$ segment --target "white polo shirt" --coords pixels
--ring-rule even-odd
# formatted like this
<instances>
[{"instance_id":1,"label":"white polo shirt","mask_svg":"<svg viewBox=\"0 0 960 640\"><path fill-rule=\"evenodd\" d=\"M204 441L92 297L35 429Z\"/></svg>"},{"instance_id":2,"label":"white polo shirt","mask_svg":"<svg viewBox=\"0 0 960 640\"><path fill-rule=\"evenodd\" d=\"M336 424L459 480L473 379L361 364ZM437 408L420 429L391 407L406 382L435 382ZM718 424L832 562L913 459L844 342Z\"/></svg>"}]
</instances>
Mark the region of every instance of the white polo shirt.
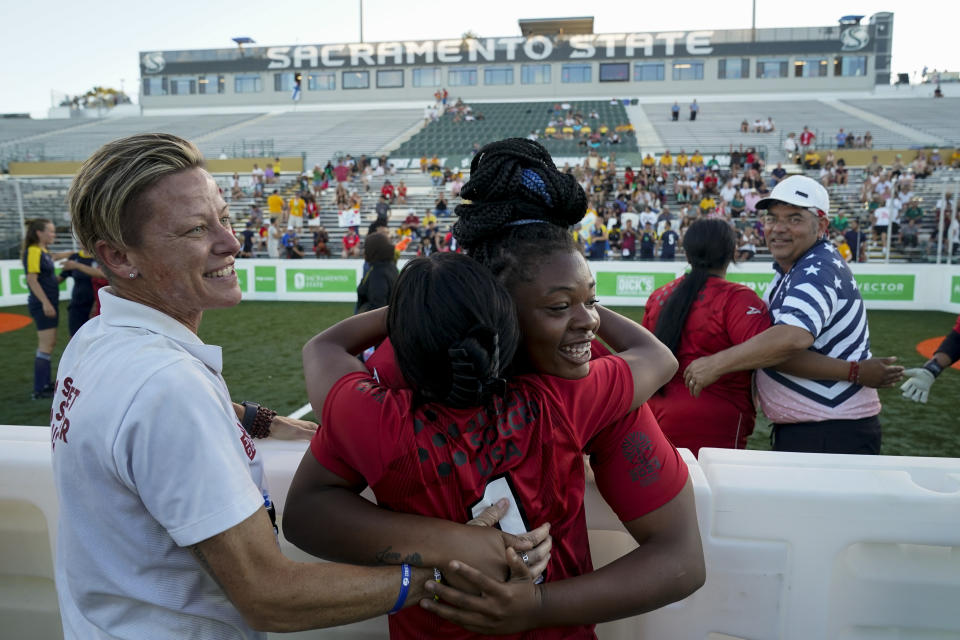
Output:
<instances>
[{"instance_id":1,"label":"white polo shirt","mask_svg":"<svg viewBox=\"0 0 960 640\"><path fill-rule=\"evenodd\" d=\"M158 310L118 297L108 287L100 291L102 314L85 325L69 343L59 364L52 418L53 467L60 508L55 574L65 638L190 638L205 639L266 638L251 629L212 578L200 566L188 547L233 527L249 517L269 499L259 454L237 419L221 372L222 358L219 346L206 345L183 325Z\"/></svg>"}]
</instances>

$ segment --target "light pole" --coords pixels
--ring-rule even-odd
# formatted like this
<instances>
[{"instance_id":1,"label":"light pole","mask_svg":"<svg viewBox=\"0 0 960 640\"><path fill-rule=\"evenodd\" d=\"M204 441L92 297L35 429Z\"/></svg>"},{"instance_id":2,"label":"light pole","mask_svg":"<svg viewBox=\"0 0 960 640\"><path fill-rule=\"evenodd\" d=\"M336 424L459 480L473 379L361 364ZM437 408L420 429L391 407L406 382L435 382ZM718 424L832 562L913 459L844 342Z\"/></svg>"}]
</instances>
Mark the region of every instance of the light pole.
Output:
<instances>
[{"instance_id":1,"label":"light pole","mask_svg":"<svg viewBox=\"0 0 960 640\"><path fill-rule=\"evenodd\" d=\"M363 0L359 0L359 40L361 43L364 41L363 34Z\"/></svg>"}]
</instances>

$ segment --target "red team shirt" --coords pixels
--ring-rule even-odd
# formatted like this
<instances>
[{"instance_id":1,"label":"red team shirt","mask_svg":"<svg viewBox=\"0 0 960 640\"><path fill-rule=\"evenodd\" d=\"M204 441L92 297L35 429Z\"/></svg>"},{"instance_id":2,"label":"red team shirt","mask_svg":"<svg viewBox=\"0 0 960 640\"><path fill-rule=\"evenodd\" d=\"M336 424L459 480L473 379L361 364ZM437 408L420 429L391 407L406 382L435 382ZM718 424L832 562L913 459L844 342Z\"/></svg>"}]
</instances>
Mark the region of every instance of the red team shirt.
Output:
<instances>
[{"instance_id":1,"label":"red team shirt","mask_svg":"<svg viewBox=\"0 0 960 640\"><path fill-rule=\"evenodd\" d=\"M583 501L585 486L584 452L591 454L598 486L621 520L630 521L665 504L681 490L687 480L687 466L657 428L646 406L623 417L633 392L632 375L623 359L606 357L593 361L588 377L575 381L549 376L524 375L511 379L505 398L495 398L493 409L453 409L434 404L412 408L410 390L384 387L368 374L350 373L335 384L324 407L320 428L310 446L319 464L351 482L371 485L380 504L393 510L464 522L474 516L486 491L497 491L490 501L507 494L527 530L549 521L554 544L545 579L550 582L592 571ZM391 638L468 638L476 636L415 606L390 617ZM381 382L404 387L387 342L367 363ZM593 625L528 631L512 638L594 638Z\"/></svg>"},{"instance_id":2,"label":"red team shirt","mask_svg":"<svg viewBox=\"0 0 960 640\"><path fill-rule=\"evenodd\" d=\"M752 401L751 384L752 371L737 372L725 375L703 390L698 398L693 398L684 384L683 372L693 360L716 353L748 340L771 326L768 310L763 301L748 287L717 277L710 277L688 314L677 353L679 364L678 372L665 387L665 393L657 393L648 401L661 428L675 446L689 449L696 455L701 447L745 448L747 438L753 431L756 412ZM642 325L653 332L661 309L683 278L679 278L653 292L647 303Z\"/></svg>"}]
</instances>

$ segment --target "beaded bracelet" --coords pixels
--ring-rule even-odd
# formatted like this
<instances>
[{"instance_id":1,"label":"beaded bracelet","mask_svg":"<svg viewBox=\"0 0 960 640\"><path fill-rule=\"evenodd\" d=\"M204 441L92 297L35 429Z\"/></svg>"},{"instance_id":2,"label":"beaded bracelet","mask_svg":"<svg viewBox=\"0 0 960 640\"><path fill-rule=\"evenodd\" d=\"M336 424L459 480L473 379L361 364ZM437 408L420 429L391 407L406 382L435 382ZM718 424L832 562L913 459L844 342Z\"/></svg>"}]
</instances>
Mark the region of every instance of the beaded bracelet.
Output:
<instances>
[{"instance_id":1,"label":"beaded bracelet","mask_svg":"<svg viewBox=\"0 0 960 640\"><path fill-rule=\"evenodd\" d=\"M850 362L850 366L847 380L852 383L859 384L860 380L859 374L860 370L860 363L856 361Z\"/></svg>"},{"instance_id":2,"label":"beaded bracelet","mask_svg":"<svg viewBox=\"0 0 960 640\"><path fill-rule=\"evenodd\" d=\"M388 612L391 616L401 610L406 601L411 580L411 566L405 563L401 565L401 577L402 577L400 589L397 600L392 609Z\"/></svg>"},{"instance_id":3,"label":"beaded bracelet","mask_svg":"<svg viewBox=\"0 0 960 640\"><path fill-rule=\"evenodd\" d=\"M241 424L251 437L260 439L270 436L270 426L277 413L276 411L263 407L256 403L245 401L241 404L244 408L244 414Z\"/></svg>"}]
</instances>

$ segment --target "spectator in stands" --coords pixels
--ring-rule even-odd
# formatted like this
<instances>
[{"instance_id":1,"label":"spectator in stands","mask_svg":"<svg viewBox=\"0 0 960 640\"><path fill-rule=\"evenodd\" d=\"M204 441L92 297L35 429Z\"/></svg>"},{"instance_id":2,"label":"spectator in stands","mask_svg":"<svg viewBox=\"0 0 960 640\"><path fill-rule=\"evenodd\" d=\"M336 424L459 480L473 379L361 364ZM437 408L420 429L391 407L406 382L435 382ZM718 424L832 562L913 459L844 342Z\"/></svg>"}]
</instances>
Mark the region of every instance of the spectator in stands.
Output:
<instances>
[{"instance_id":1,"label":"spectator in stands","mask_svg":"<svg viewBox=\"0 0 960 640\"><path fill-rule=\"evenodd\" d=\"M231 199L234 200L242 199L245 195L241 186L239 176L237 172L234 172L231 181Z\"/></svg>"},{"instance_id":2,"label":"spectator in stands","mask_svg":"<svg viewBox=\"0 0 960 640\"><path fill-rule=\"evenodd\" d=\"M347 165L346 160L341 158L337 160L337 164L333 169L334 177L339 186L343 186L350 178L351 171L351 167Z\"/></svg>"},{"instance_id":3,"label":"spectator in stands","mask_svg":"<svg viewBox=\"0 0 960 640\"><path fill-rule=\"evenodd\" d=\"M343 185L338 183L335 191L334 200L337 210L344 210L350 206L349 194L347 190Z\"/></svg>"},{"instance_id":4,"label":"spectator in stands","mask_svg":"<svg viewBox=\"0 0 960 640\"><path fill-rule=\"evenodd\" d=\"M804 168L809 169L821 169L821 156L814 148L810 148L804 153L803 164Z\"/></svg>"},{"instance_id":5,"label":"spectator in stands","mask_svg":"<svg viewBox=\"0 0 960 640\"><path fill-rule=\"evenodd\" d=\"M694 98L689 107L690 114L689 121L695 121L697 117L700 107Z\"/></svg>"},{"instance_id":6,"label":"spectator in stands","mask_svg":"<svg viewBox=\"0 0 960 640\"><path fill-rule=\"evenodd\" d=\"M434 208L434 212L437 217L443 217L448 215L448 206L447 202L442 193L440 193L435 201Z\"/></svg>"},{"instance_id":7,"label":"spectator in stands","mask_svg":"<svg viewBox=\"0 0 960 640\"><path fill-rule=\"evenodd\" d=\"M797 142L795 132L790 132L784 141L783 148L786 154L788 162L794 163L796 161L799 148Z\"/></svg>"},{"instance_id":8,"label":"spectator in stands","mask_svg":"<svg viewBox=\"0 0 960 640\"><path fill-rule=\"evenodd\" d=\"M671 117L672 121L678 121L679 117L680 109L678 102L675 101L671 108L670 107Z\"/></svg>"},{"instance_id":9,"label":"spectator in stands","mask_svg":"<svg viewBox=\"0 0 960 640\"><path fill-rule=\"evenodd\" d=\"M848 134L844 132L844 128L840 128L838 132L835 137L836 141L837 149L843 149L846 145Z\"/></svg>"},{"instance_id":10,"label":"spectator in stands","mask_svg":"<svg viewBox=\"0 0 960 640\"><path fill-rule=\"evenodd\" d=\"M842 233L846 231L850 224L850 219L847 215L845 210L840 209L836 215L831 219L829 227L831 231Z\"/></svg>"},{"instance_id":11,"label":"spectator in stands","mask_svg":"<svg viewBox=\"0 0 960 640\"><path fill-rule=\"evenodd\" d=\"M594 223L590 230L589 237L589 242L588 259L592 261L599 261L606 260L607 256L608 240L608 233L602 217L598 215L594 219Z\"/></svg>"},{"instance_id":12,"label":"spectator in stands","mask_svg":"<svg viewBox=\"0 0 960 640\"><path fill-rule=\"evenodd\" d=\"M745 262L750 260L755 254L758 241L752 229L746 229L740 233L740 239L737 247L736 262Z\"/></svg>"},{"instance_id":13,"label":"spectator in stands","mask_svg":"<svg viewBox=\"0 0 960 640\"><path fill-rule=\"evenodd\" d=\"M642 166L646 168L650 168L652 169L655 165L655 160L653 156L648 152L644 157L642 161Z\"/></svg>"},{"instance_id":14,"label":"spectator in stands","mask_svg":"<svg viewBox=\"0 0 960 640\"><path fill-rule=\"evenodd\" d=\"M657 237L655 229L651 223L645 222L639 237L639 243L640 247L639 254L640 260L645 261L652 261L654 258L654 253L657 242Z\"/></svg>"},{"instance_id":15,"label":"spectator in stands","mask_svg":"<svg viewBox=\"0 0 960 640\"><path fill-rule=\"evenodd\" d=\"M745 134L750 132L750 125L747 119L745 118L741 121L740 128L740 133L744 133Z\"/></svg>"},{"instance_id":16,"label":"spectator in stands","mask_svg":"<svg viewBox=\"0 0 960 640\"><path fill-rule=\"evenodd\" d=\"M839 158L836 163L834 170L834 184L841 186L847 186L849 177L845 161L843 158Z\"/></svg>"},{"instance_id":17,"label":"spectator in stands","mask_svg":"<svg viewBox=\"0 0 960 640\"><path fill-rule=\"evenodd\" d=\"M301 259L304 257L305 253L300 241L299 234L295 231L290 233L288 241L286 244L286 257L289 259Z\"/></svg>"},{"instance_id":18,"label":"spectator in stands","mask_svg":"<svg viewBox=\"0 0 960 640\"><path fill-rule=\"evenodd\" d=\"M381 196L385 198L391 205L395 203L397 196L396 189L389 179L384 181L384 182L381 188Z\"/></svg>"},{"instance_id":19,"label":"spectator in stands","mask_svg":"<svg viewBox=\"0 0 960 640\"><path fill-rule=\"evenodd\" d=\"M901 248L905 249L912 248L917 248L919 244L919 228L915 218L909 218L904 225L900 225L899 241Z\"/></svg>"},{"instance_id":20,"label":"spectator in stands","mask_svg":"<svg viewBox=\"0 0 960 640\"><path fill-rule=\"evenodd\" d=\"M434 187L441 187L444 183L444 178L443 173L439 166L434 165L430 171L430 176L431 182Z\"/></svg>"},{"instance_id":21,"label":"spectator in stands","mask_svg":"<svg viewBox=\"0 0 960 640\"><path fill-rule=\"evenodd\" d=\"M313 231L313 250L316 258L322 258L320 257L330 258L332 255L329 246L329 233L322 224Z\"/></svg>"},{"instance_id":22,"label":"spectator in stands","mask_svg":"<svg viewBox=\"0 0 960 640\"><path fill-rule=\"evenodd\" d=\"M384 195L380 195L375 206L376 219L384 224L388 223L391 209L390 203L389 203Z\"/></svg>"},{"instance_id":23,"label":"spectator in stands","mask_svg":"<svg viewBox=\"0 0 960 640\"><path fill-rule=\"evenodd\" d=\"M659 164L662 171L671 171L673 167L673 159L670 153L669 149L666 149L659 159Z\"/></svg>"},{"instance_id":24,"label":"spectator in stands","mask_svg":"<svg viewBox=\"0 0 960 640\"><path fill-rule=\"evenodd\" d=\"M621 251L622 259L630 261L634 260L636 255L636 248L638 235L636 230L633 225L633 220L628 218L625 221L621 236Z\"/></svg>"},{"instance_id":25,"label":"spectator in stands","mask_svg":"<svg viewBox=\"0 0 960 640\"><path fill-rule=\"evenodd\" d=\"M415 209L410 209L402 224L402 229L408 230L413 236L420 237L420 219L416 214Z\"/></svg>"},{"instance_id":26,"label":"spectator in stands","mask_svg":"<svg viewBox=\"0 0 960 640\"><path fill-rule=\"evenodd\" d=\"M298 231L303 228L303 220L306 204L301 192L295 192L288 201L288 208L289 216L288 225Z\"/></svg>"},{"instance_id":27,"label":"spectator in stands","mask_svg":"<svg viewBox=\"0 0 960 640\"><path fill-rule=\"evenodd\" d=\"M268 163L264 171L264 180L266 184L272 184L276 183L276 175L274 165Z\"/></svg>"},{"instance_id":28,"label":"spectator in stands","mask_svg":"<svg viewBox=\"0 0 960 640\"><path fill-rule=\"evenodd\" d=\"M662 233L658 234L661 248L660 257L660 261L674 261L676 248L679 243L679 235L672 228L672 223L668 220L664 222L664 229Z\"/></svg>"},{"instance_id":29,"label":"spectator in stands","mask_svg":"<svg viewBox=\"0 0 960 640\"><path fill-rule=\"evenodd\" d=\"M832 235L832 242L837 251L845 262L851 262L853 255L849 245L846 240L844 235L838 232L834 232Z\"/></svg>"},{"instance_id":30,"label":"spectator in stands","mask_svg":"<svg viewBox=\"0 0 960 640\"><path fill-rule=\"evenodd\" d=\"M773 121L772 116L768 116L768 117L762 124L762 133L771 133L775 131L775 126Z\"/></svg>"},{"instance_id":31,"label":"spectator in stands","mask_svg":"<svg viewBox=\"0 0 960 640\"><path fill-rule=\"evenodd\" d=\"M787 175L787 171L783 167L781 162L778 162L776 167L771 171L771 177L770 186L774 187L782 181Z\"/></svg>"},{"instance_id":32,"label":"spectator in stands","mask_svg":"<svg viewBox=\"0 0 960 640\"><path fill-rule=\"evenodd\" d=\"M359 245L360 239L358 234L355 228L349 227L342 240L343 249L342 249L341 257L343 258L360 257L360 249Z\"/></svg>"},{"instance_id":33,"label":"spectator in stands","mask_svg":"<svg viewBox=\"0 0 960 640\"><path fill-rule=\"evenodd\" d=\"M738 218L744 213L746 206L746 202L745 197L740 189L736 189L734 194L729 203L730 216L733 218Z\"/></svg>"},{"instance_id":34,"label":"spectator in stands","mask_svg":"<svg viewBox=\"0 0 960 640\"><path fill-rule=\"evenodd\" d=\"M251 179L253 190L253 197L262 199L264 191L265 178L263 169L259 168L258 164L254 163L251 173Z\"/></svg>"},{"instance_id":35,"label":"spectator in stands","mask_svg":"<svg viewBox=\"0 0 960 640\"><path fill-rule=\"evenodd\" d=\"M279 217L285 212L285 206L283 198L278 192L275 188L267 199L268 214L272 217Z\"/></svg>"},{"instance_id":36,"label":"spectator in stands","mask_svg":"<svg viewBox=\"0 0 960 640\"><path fill-rule=\"evenodd\" d=\"M697 148L693 154L690 159L690 162L693 167L699 167L704 165L704 159L702 155Z\"/></svg>"},{"instance_id":37,"label":"spectator in stands","mask_svg":"<svg viewBox=\"0 0 960 640\"><path fill-rule=\"evenodd\" d=\"M701 213L705 213L710 210L714 209L718 206L716 202L710 193L705 193L698 205Z\"/></svg>"},{"instance_id":38,"label":"spectator in stands","mask_svg":"<svg viewBox=\"0 0 960 640\"><path fill-rule=\"evenodd\" d=\"M397 202L400 204L407 204L407 187L404 181L400 180L397 185L396 192Z\"/></svg>"},{"instance_id":39,"label":"spectator in stands","mask_svg":"<svg viewBox=\"0 0 960 640\"><path fill-rule=\"evenodd\" d=\"M709 383L730 372L757 369L756 384L765 415L773 421L773 449L783 451L878 454L880 449L879 400L876 391L863 385L889 386L901 376L902 368L889 366L893 359L871 359L868 331L854 332L845 340L828 339L846 327L866 327L866 312L854 277L831 244L823 238L828 226L829 195L821 185L806 176L792 176L780 184L758 207L766 211L764 227L777 274L767 293L771 315L755 314L774 325L747 341L691 363L683 372L684 382L695 396ZM789 376L768 368L787 361L795 369L798 357L808 359L820 355L832 358L828 361L822 360L807 372L788 370ZM819 303L807 304L812 298Z\"/></svg>"},{"instance_id":40,"label":"spectator in stands","mask_svg":"<svg viewBox=\"0 0 960 640\"><path fill-rule=\"evenodd\" d=\"M280 249L283 233L277 217L271 216L267 231L266 243L268 258L275 259L280 258Z\"/></svg>"},{"instance_id":41,"label":"spectator in stands","mask_svg":"<svg viewBox=\"0 0 960 640\"><path fill-rule=\"evenodd\" d=\"M873 139L872 135L870 131L867 131L864 133L862 145L864 149L873 149Z\"/></svg>"},{"instance_id":42,"label":"spectator in stands","mask_svg":"<svg viewBox=\"0 0 960 640\"><path fill-rule=\"evenodd\" d=\"M252 223L248 221L246 224L244 229L241 233L242 241L242 245L239 253L239 257L244 258L253 258L253 239L256 233Z\"/></svg>"},{"instance_id":43,"label":"spectator in stands","mask_svg":"<svg viewBox=\"0 0 960 640\"><path fill-rule=\"evenodd\" d=\"M800 152L805 155L808 151L812 149L815 143L816 135L810 130L808 126L804 126L800 136Z\"/></svg>"}]
</instances>

